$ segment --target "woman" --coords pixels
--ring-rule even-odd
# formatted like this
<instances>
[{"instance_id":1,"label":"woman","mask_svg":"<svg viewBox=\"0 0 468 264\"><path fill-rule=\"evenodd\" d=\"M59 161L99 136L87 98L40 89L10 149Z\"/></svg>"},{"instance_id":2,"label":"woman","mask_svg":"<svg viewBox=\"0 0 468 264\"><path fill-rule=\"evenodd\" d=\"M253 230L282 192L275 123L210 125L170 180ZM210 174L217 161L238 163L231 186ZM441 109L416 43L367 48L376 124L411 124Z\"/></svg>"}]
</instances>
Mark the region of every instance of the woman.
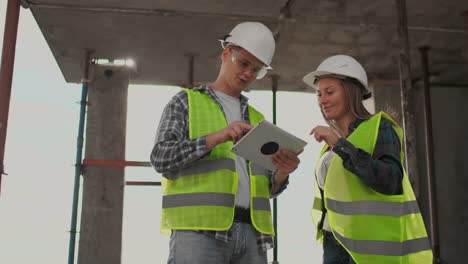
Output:
<instances>
[{"instance_id":1,"label":"woman","mask_svg":"<svg viewBox=\"0 0 468 264\"><path fill-rule=\"evenodd\" d=\"M328 125L314 127L310 134L319 142L325 143L316 166L315 196L312 215L317 227L317 240L323 240L323 263L432 263L432 253L422 218L413 192L403 167L402 129L390 116L383 112L373 115L366 110L362 101L371 97L366 72L359 62L347 55L335 55L324 60L315 71L305 76L303 81L316 89L320 109Z\"/></svg>"}]
</instances>

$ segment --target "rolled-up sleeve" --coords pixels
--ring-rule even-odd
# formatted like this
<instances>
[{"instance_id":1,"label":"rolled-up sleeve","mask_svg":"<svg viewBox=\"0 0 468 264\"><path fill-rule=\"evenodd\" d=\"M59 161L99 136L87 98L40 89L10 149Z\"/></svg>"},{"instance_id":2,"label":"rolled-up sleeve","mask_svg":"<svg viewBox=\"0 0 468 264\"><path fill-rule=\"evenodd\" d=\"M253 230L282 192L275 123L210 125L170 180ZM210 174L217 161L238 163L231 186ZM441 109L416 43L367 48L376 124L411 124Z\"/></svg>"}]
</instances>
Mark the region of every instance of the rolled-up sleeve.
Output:
<instances>
[{"instance_id":1,"label":"rolled-up sleeve","mask_svg":"<svg viewBox=\"0 0 468 264\"><path fill-rule=\"evenodd\" d=\"M174 180L180 169L203 156L207 153L206 148L206 141L205 137L201 137L191 140L188 136L188 109L187 96L185 92L180 92L172 98L170 102L166 106L163 112L158 128L155 143L150 155L150 162L156 171L163 174L163 176L169 179Z\"/></svg>"},{"instance_id":2,"label":"rolled-up sleeve","mask_svg":"<svg viewBox=\"0 0 468 264\"><path fill-rule=\"evenodd\" d=\"M271 199L275 198L281 194L286 189L289 184L289 175L287 178L283 183L282 185L278 186L275 180L275 173L270 171L269 180L270 178L270 187Z\"/></svg>"}]
</instances>

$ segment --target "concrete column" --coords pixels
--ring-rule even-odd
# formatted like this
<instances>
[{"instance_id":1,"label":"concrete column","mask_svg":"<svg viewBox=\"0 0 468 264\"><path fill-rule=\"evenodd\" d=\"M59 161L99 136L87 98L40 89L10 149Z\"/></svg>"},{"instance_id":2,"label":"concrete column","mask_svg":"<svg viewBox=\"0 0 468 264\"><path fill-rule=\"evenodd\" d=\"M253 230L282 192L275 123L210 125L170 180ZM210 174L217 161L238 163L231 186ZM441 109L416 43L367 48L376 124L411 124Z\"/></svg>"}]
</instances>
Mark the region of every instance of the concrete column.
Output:
<instances>
[{"instance_id":1,"label":"concrete column","mask_svg":"<svg viewBox=\"0 0 468 264\"><path fill-rule=\"evenodd\" d=\"M410 102L413 97L411 78L410 55L407 20L406 0L395 0L398 20L397 29L400 50L399 53L399 68L401 84L400 93L401 91L401 105L403 116L403 125L405 136L406 165L408 177L412 184L416 197L419 197L420 187L420 181L417 163L416 136L415 137L416 131L414 114L410 109Z\"/></svg>"},{"instance_id":2,"label":"concrete column","mask_svg":"<svg viewBox=\"0 0 468 264\"><path fill-rule=\"evenodd\" d=\"M124 167L93 167L85 167L83 175L83 192L78 262L80 264L121 264L122 224L124 189ZM127 109L127 95L129 80L129 72L124 68L120 68L95 65L94 70L93 80L90 84L88 99L89 104L87 122L85 159L113 160L125 160L125 152L126 119Z\"/></svg>"}]
</instances>

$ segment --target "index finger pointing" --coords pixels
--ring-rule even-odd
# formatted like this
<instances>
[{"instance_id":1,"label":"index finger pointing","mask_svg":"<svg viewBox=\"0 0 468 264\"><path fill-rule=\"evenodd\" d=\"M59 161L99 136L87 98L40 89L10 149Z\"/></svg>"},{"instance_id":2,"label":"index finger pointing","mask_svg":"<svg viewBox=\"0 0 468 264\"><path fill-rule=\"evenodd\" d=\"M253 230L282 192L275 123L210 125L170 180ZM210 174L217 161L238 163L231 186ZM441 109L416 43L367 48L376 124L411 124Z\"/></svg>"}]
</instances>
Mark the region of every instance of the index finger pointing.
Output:
<instances>
[{"instance_id":1,"label":"index finger pointing","mask_svg":"<svg viewBox=\"0 0 468 264\"><path fill-rule=\"evenodd\" d=\"M250 130L253 126L247 123L243 122L239 122L238 124L240 128L242 128L244 130Z\"/></svg>"},{"instance_id":2,"label":"index finger pointing","mask_svg":"<svg viewBox=\"0 0 468 264\"><path fill-rule=\"evenodd\" d=\"M318 127L317 126L315 127L310 131L309 135L311 135L315 133L315 131Z\"/></svg>"}]
</instances>

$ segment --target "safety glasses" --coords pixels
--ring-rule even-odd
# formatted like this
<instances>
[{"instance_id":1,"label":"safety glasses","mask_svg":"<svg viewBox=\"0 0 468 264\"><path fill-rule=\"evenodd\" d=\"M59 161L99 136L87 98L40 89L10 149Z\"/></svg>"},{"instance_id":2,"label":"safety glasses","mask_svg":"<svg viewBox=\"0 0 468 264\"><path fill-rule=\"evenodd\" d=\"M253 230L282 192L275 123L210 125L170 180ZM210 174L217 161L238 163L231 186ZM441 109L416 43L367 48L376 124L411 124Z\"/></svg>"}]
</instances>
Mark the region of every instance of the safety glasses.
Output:
<instances>
[{"instance_id":1,"label":"safety glasses","mask_svg":"<svg viewBox=\"0 0 468 264\"><path fill-rule=\"evenodd\" d=\"M242 71L249 70L256 79L261 79L266 75L267 71L267 70L266 66L257 66L255 65L247 59L242 56L237 49L231 48L231 59L233 63L239 67Z\"/></svg>"}]
</instances>

